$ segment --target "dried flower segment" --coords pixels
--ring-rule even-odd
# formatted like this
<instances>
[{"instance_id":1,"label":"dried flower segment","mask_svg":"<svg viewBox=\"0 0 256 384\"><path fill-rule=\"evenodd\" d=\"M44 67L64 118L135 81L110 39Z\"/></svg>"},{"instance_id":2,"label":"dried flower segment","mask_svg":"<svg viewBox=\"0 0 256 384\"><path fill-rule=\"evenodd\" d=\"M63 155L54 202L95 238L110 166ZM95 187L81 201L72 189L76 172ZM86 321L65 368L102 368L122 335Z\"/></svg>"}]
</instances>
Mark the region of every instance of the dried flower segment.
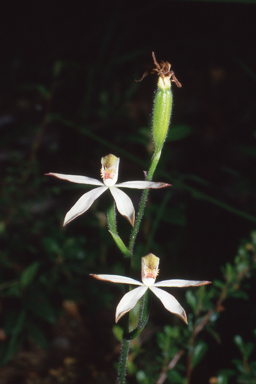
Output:
<instances>
[{"instance_id":1,"label":"dried flower segment","mask_svg":"<svg viewBox=\"0 0 256 384\"><path fill-rule=\"evenodd\" d=\"M174 71L171 71L171 65L169 62L161 61L159 64L157 61L154 52L152 52L152 55L153 61L156 67L149 71L144 72L143 76L138 80L135 81L139 82L141 81L149 74L155 74L155 73L162 78L163 82L164 84L165 82L165 80L168 79L173 82L178 86L176 87L182 87L182 84L179 82L174 73Z\"/></svg>"},{"instance_id":2,"label":"dried flower segment","mask_svg":"<svg viewBox=\"0 0 256 384\"><path fill-rule=\"evenodd\" d=\"M138 285L139 287L132 290L125 294L119 303L116 309L116 317L115 315L116 322L126 313L133 309L137 303L145 293L149 289L158 297L168 311L178 316L187 324L187 319L186 312L175 298L170 294L163 290L157 287L183 287L198 286L210 284L210 281L202 281L184 280L176 279L166 280L155 283L156 278L158 274L159 258L152 254L150 254L141 258L141 276L142 282L140 282L131 278L117 275L101 275L91 274L95 279L117 283L121 283L133 285Z\"/></svg>"},{"instance_id":3,"label":"dried flower segment","mask_svg":"<svg viewBox=\"0 0 256 384\"><path fill-rule=\"evenodd\" d=\"M156 189L170 186L170 184L160 182L144 181L130 181L117 184L119 165L120 159L113 155L109 154L101 159L101 174L103 181L84 176L74 175L70 175L55 173L46 174L52 176L75 183L100 186L99 187L85 193L66 214L64 221L64 226L88 210L96 199L107 190L109 189L115 201L117 209L121 215L124 215L133 227L135 219L135 212L133 204L131 200L120 188L149 189Z\"/></svg>"}]
</instances>

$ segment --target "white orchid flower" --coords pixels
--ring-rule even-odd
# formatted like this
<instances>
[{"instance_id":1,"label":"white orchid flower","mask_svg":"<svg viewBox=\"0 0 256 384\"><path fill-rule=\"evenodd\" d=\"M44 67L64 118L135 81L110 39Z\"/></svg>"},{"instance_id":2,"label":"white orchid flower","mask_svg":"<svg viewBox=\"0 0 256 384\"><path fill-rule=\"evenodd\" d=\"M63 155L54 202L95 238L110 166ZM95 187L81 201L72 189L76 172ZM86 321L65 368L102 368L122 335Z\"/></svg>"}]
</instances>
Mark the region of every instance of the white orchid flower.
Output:
<instances>
[{"instance_id":1,"label":"white orchid flower","mask_svg":"<svg viewBox=\"0 0 256 384\"><path fill-rule=\"evenodd\" d=\"M84 194L67 213L64 220L64 226L88 210L96 199L108 189L109 189L115 201L119 213L128 219L132 226L134 225L135 217L135 212L133 204L130 198L122 191L118 188L126 188L147 189L149 188L156 189L170 186L170 184L160 182L144 181L130 181L117 184L119 165L120 159L113 155L109 154L101 159L101 174L103 181L84 176L74 175L70 175L55 173L51 173L45 174L75 183L92 185L96 185L100 186Z\"/></svg>"},{"instance_id":2,"label":"white orchid flower","mask_svg":"<svg viewBox=\"0 0 256 384\"><path fill-rule=\"evenodd\" d=\"M186 312L175 298L170 294L157 287L179 287L200 286L209 284L211 283L208 281L179 280L179 279L166 280L155 283L156 278L158 274L159 258L152 254L142 257L141 264L141 270L142 282L140 282L131 278L117 275L103 275L89 274L97 279L117 283L121 283L135 285L139 285L139 287L132 290L125 294L119 303L116 309L115 321L117 322L122 316L133 308L145 293L149 289L158 297L168 311L175 314L187 323L187 319Z\"/></svg>"}]
</instances>

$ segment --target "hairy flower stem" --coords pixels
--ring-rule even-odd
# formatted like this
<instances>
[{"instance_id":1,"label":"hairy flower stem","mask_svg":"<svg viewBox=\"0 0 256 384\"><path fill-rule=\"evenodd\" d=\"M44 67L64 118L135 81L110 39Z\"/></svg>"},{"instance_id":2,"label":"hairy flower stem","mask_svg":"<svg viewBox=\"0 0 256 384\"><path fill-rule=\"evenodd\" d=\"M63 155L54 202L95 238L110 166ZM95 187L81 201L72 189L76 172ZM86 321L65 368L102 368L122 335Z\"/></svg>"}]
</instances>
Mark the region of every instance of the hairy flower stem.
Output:
<instances>
[{"instance_id":1,"label":"hairy flower stem","mask_svg":"<svg viewBox=\"0 0 256 384\"><path fill-rule=\"evenodd\" d=\"M118 370L118 378L116 384L125 384L126 371L129 352L130 341L139 335L146 325L148 320L149 314L150 298L150 294L149 289L142 298L141 301L140 313L139 318L138 327L128 334L125 330L124 332L122 345ZM127 321L129 318L127 315Z\"/></svg>"},{"instance_id":2,"label":"hairy flower stem","mask_svg":"<svg viewBox=\"0 0 256 384\"><path fill-rule=\"evenodd\" d=\"M116 218L115 202L114 204L113 202L109 208L108 207L107 214L107 222L109 229L113 234L117 235Z\"/></svg>"},{"instance_id":3,"label":"hairy flower stem","mask_svg":"<svg viewBox=\"0 0 256 384\"><path fill-rule=\"evenodd\" d=\"M152 134L155 147L155 151L152 158L150 167L146 177L146 181L151 181L160 158L165 139L168 133L172 106L171 82L170 78L175 75L170 70L170 63L165 63L163 69L157 62L153 53L153 60L156 65L158 74L159 74L158 87L155 97L153 113L153 123ZM126 320L123 338L123 343L119 366L118 384L125 384L126 365L127 363L129 351L129 340L138 336L147 324L149 312L149 292L147 292L141 300L141 304L139 318L137 328L130 332L129 331L129 316L126 316ZM131 259L133 255L133 250L135 242L137 236L144 211L149 191L148 189L143 191L138 212L131 235L128 250L130 253L129 263L126 262L127 276L130 276ZM177 80L177 84L181 85Z\"/></svg>"},{"instance_id":4,"label":"hairy flower stem","mask_svg":"<svg viewBox=\"0 0 256 384\"><path fill-rule=\"evenodd\" d=\"M120 356L120 358L118 370L118 377L116 383L117 384L125 384L125 379L126 375L127 365L128 356L129 352L130 340L123 339Z\"/></svg>"},{"instance_id":5,"label":"hairy flower stem","mask_svg":"<svg viewBox=\"0 0 256 384\"><path fill-rule=\"evenodd\" d=\"M129 331L129 315L126 316L124 329L122 349L121 351L119 364L117 384L125 384L126 366L128 358L129 350L130 340L138 336L142 331L146 325L148 320L149 314L149 301L150 293L148 290L141 300L141 304L139 317L138 324L137 328L130 332ZM130 241L128 249L131 253L130 262L132 257L133 249L134 245L144 211L149 191L148 189L143 191L140 205L139 209L132 232ZM146 180L150 181L152 178L161 155L161 151L153 155L150 168L147 174ZM130 264L127 263L126 267L128 274L130 271ZM129 276L129 274L126 275Z\"/></svg>"},{"instance_id":6,"label":"hairy flower stem","mask_svg":"<svg viewBox=\"0 0 256 384\"><path fill-rule=\"evenodd\" d=\"M137 234L139 230L141 219L143 215L147 199L149 191L148 189L147 189L143 191L140 206L138 212L133 229L131 235L130 241L128 247L128 248L132 255L133 249ZM158 163L161 155L161 150L153 155L151 163L150 168L147 174L146 181L150 181L152 178Z\"/></svg>"},{"instance_id":7,"label":"hairy flower stem","mask_svg":"<svg viewBox=\"0 0 256 384\"><path fill-rule=\"evenodd\" d=\"M126 316L125 321L123 337L123 342L121 351L118 371L118 375L117 384L125 384L126 368L128 358L129 350L130 340L138 336L142 331L146 325L148 320L149 312L149 301L150 293L151 292L147 291L141 300L141 304L139 317L138 324L137 328L130 332L129 331L129 315ZM148 189L143 191L140 205L139 209L132 232L130 241L128 249L131 253L129 263L126 263L126 272L129 277L130 271L131 259L134 245L144 211L149 191ZM152 178L161 155L161 151L153 155L150 168L147 174L146 180L150 181Z\"/></svg>"}]
</instances>

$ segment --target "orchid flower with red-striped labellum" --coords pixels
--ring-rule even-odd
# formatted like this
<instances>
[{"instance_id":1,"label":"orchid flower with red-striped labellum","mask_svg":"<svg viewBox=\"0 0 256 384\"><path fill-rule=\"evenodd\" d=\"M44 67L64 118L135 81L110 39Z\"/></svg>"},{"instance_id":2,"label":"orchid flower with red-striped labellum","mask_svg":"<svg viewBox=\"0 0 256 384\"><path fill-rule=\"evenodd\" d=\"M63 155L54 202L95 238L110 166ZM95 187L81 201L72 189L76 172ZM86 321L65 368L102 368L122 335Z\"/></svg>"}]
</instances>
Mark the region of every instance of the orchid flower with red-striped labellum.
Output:
<instances>
[{"instance_id":1,"label":"orchid flower with red-striped labellum","mask_svg":"<svg viewBox=\"0 0 256 384\"><path fill-rule=\"evenodd\" d=\"M144 181L130 181L117 184L119 165L120 159L113 155L109 154L101 159L101 174L103 181L84 176L74 175L70 175L55 173L51 173L45 174L75 183L100 186L84 194L67 213L64 220L64 226L88 210L96 199L108 189L109 189L115 201L117 209L121 215L124 215L133 227L135 220L135 212L133 204L130 198L122 191L118 188L152 189L156 189L171 186L170 184L160 182Z\"/></svg>"},{"instance_id":2,"label":"orchid flower with red-striped labellum","mask_svg":"<svg viewBox=\"0 0 256 384\"><path fill-rule=\"evenodd\" d=\"M133 285L139 285L139 287L132 290L125 294L119 303L116 309L115 321L117 322L122 316L133 308L146 292L148 288L158 297L168 311L178 316L187 324L187 319L186 312L175 298L170 294L157 287L181 287L200 286L210 284L210 281L204 281L182 280L176 279L166 280L155 283L156 278L158 274L159 258L152 254L149 254L141 259L141 272L142 282L140 282L131 278L117 275L103 275L89 274L99 280L107 281L115 283L121 283Z\"/></svg>"}]
</instances>

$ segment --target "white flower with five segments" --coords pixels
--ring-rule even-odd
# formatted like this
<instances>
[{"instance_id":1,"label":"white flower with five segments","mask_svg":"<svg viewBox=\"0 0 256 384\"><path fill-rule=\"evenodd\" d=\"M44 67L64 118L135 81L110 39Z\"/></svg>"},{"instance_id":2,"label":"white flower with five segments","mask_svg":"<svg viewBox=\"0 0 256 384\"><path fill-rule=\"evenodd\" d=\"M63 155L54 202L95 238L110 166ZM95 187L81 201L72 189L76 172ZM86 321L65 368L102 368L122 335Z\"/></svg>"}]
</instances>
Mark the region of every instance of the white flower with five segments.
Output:
<instances>
[{"instance_id":1,"label":"white flower with five segments","mask_svg":"<svg viewBox=\"0 0 256 384\"><path fill-rule=\"evenodd\" d=\"M132 226L134 225L135 217L135 213L133 204L130 198L122 191L118 188L150 189L148 188L156 189L170 186L170 184L160 182L142 181L132 181L116 184L118 177L118 172L120 159L111 154L101 158L101 174L103 181L84 176L74 175L70 175L55 173L51 173L45 174L75 183L91 185L96 185L100 186L84 194L67 213L64 220L64 226L88 210L96 199L108 189L109 189L115 201L117 208L121 215L122 215L128 219Z\"/></svg>"},{"instance_id":2,"label":"white flower with five segments","mask_svg":"<svg viewBox=\"0 0 256 384\"><path fill-rule=\"evenodd\" d=\"M115 321L117 322L122 316L133 308L145 293L149 289L158 297L168 311L175 314L187 323L187 319L186 312L175 298L170 294L157 287L179 287L200 286L210 284L210 281L204 281L182 280L178 279L166 280L155 283L156 278L158 274L159 258L152 254L142 257L141 266L141 270L142 282L140 282L131 278L117 275L103 275L89 274L97 279L117 283L121 283L135 285L139 285L139 287L132 290L125 294L119 303L116 309Z\"/></svg>"}]
</instances>

